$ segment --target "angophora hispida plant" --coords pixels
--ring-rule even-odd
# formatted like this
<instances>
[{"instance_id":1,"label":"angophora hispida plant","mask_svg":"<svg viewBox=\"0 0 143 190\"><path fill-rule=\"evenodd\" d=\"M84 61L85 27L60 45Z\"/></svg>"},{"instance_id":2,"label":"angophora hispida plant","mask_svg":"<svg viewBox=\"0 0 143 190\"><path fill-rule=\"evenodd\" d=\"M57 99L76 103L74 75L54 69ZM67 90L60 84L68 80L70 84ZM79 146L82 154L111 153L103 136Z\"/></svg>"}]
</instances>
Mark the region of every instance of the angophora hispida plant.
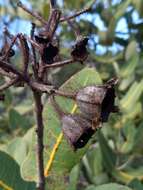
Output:
<instances>
[{"instance_id":1,"label":"angophora hispida plant","mask_svg":"<svg viewBox=\"0 0 143 190\"><path fill-rule=\"evenodd\" d=\"M47 93L51 97L51 101L60 118L63 132L65 137L73 149L76 150L83 147L100 126L101 126L102 122L107 122L110 113L117 111L116 105L114 107L115 91L114 87L117 82L117 79L113 79L100 86L88 86L82 89L77 92L69 93L56 89L48 82L48 72L49 68L60 67L67 64L71 64L75 62L83 63L88 58L88 52L86 48L88 42L88 38L81 35L78 29L76 29L70 20L81 14L90 10L93 5L68 17L64 17L61 12L56 6L56 0L50 0L50 13L48 21L44 20L39 14L28 9L20 2L17 5L36 19L40 21L42 25L41 30L35 34L36 25L32 23L31 35L27 36L23 34L11 35L6 28L4 32L4 44L0 53L0 74L8 78L0 88L1 94L0 99L4 101L4 96L3 91L12 86L22 86L27 85L33 93L33 97L35 104L36 131L37 141L37 162L38 174L37 189L41 190L45 190L45 182L43 160L43 130L44 128L42 114L43 109L42 98L43 93ZM67 60L57 62L59 52L59 48L55 41L55 33L60 23L67 22L74 30L76 37L75 45L71 48L70 58ZM79 107L80 113L78 114L71 114L63 112L54 99L55 95L59 95L74 99ZM21 50L23 60L22 65L19 69L11 64L11 58L15 53L13 49L14 44ZM10 39L12 43L9 43Z\"/></svg>"}]
</instances>

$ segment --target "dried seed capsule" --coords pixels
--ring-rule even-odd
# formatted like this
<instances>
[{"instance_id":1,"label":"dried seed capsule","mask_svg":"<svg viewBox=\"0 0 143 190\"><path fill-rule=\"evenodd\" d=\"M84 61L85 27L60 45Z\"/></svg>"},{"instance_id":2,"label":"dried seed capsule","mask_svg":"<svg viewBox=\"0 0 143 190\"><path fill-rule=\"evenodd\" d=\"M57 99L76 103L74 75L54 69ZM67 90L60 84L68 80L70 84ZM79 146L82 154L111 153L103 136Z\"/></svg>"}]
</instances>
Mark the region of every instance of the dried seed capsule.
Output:
<instances>
[{"instance_id":1,"label":"dried seed capsule","mask_svg":"<svg viewBox=\"0 0 143 190\"><path fill-rule=\"evenodd\" d=\"M101 120L102 122L106 122L108 119L109 115L111 112L115 112L115 108L114 104L115 100L115 91L114 87L117 82L117 80L113 80L113 79L109 81L104 85L102 85L88 86L78 91L76 98L77 103L82 115L86 118L92 120Z\"/></svg>"},{"instance_id":2,"label":"dried seed capsule","mask_svg":"<svg viewBox=\"0 0 143 190\"><path fill-rule=\"evenodd\" d=\"M76 98L77 103L80 110L84 117L89 119L91 120L96 116L100 115L101 111L101 105L107 90L106 88L95 86L88 86L78 91Z\"/></svg>"},{"instance_id":3,"label":"dried seed capsule","mask_svg":"<svg viewBox=\"0 0 143 190\"><path fill-rule=\"evenodd\" d=\"M71 114L67 115L64 115L61 120L62 126L62 130L65 137L69 143L73 148L75 150L76 150L85 146L89 140L95 132L96 131L91 128L92 124L91 121L84 118L79 115L75 114L71 115Z\"/></svg>"},{"instance_id":4,"label":"dried seed capsule","mask_svg":"<svg viewBox=\"0 0 143 190\"><path fill-rule=\"evenodd\" d=\"M74 150L76 150L85 146L89 140L95 132L95 131L96 130L92 129L92 121L82 117L81 115L77 114L67 114L63 112L52 96L51 99L52 104L54 107L56 112L57 112L59 117L61 121L62 129L64 135L68 142Z\"/></svg>"},{"instance_id":5,"label":"dried seed capsule","mask_svg":"<svg viewBox=\"0 0 143 190\"><path fill-rule=\"evenodd\" d=\"M79 37L76 42L76 43L73 47L71 52L71 56L72 56L74 60L78 61L82 61L81 62L85 60L88 56L88 52L87 51L86 46L88 42L88 38L86 37Z\"/></svg>"},{"instance_id":6,"label":"dried seed capsule","mask_svg":"<svg viewBox=\"0 0 143 190\"><path fill-rule=\"evenodd\" d=\"M52 45L52 43L48 43L46 47L43 48L42 55L42 59L44 62L48 64L52 64L53 62L54 57L58 54L59 50L57 46Z\"/></svg>"}]
</instances>

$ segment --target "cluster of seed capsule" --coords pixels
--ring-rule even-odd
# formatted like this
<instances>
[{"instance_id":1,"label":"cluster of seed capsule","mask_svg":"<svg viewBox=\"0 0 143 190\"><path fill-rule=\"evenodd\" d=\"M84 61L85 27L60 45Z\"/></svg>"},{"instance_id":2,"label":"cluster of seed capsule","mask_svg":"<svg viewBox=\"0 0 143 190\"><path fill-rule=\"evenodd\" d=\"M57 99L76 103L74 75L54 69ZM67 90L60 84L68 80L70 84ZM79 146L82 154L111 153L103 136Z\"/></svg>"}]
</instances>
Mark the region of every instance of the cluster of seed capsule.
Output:
<instances>
[{"instance_id":1,"label":"cluster of seed capsule","mask_svg":"<svg viewBox=\"0 0 143 190\"><path fill-rule=\"evenodd\" d=\"M116 79L112 79L103 85L95 85L87 86L79 90L74 97L75 100L80 112L79 114L74 114L64 113L59 106L55 100L54 96L52 96L51 100L52 104L54 107L60 118L62 127L62 130L65 137L74 150L84 147L92 136L97 130L97 129L101 127L103 122L107 122L110 114L112 112L117 112L118 110L117 106L113 105L115 104L115 84L116 86L118 80Z\"/></svg>"}]
</instances>

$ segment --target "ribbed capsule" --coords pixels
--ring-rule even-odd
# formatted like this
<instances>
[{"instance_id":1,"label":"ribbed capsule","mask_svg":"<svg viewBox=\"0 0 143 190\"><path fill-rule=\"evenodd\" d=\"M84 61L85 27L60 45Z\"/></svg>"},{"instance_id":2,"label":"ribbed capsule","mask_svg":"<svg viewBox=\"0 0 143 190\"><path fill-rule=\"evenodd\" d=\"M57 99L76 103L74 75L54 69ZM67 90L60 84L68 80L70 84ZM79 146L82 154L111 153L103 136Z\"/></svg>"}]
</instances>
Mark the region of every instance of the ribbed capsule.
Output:
<instances>
[{"instance_id":1,"label":"ribbed capsule","mask_svg":"<svg viewBox=\"0 0 143 190\"><path fill-rule=\"evenodd\" d=\"M109 81L104 85L96 85L88 86L78 91L76 98L77 104L80 110L82 115L86 118L92 120L96 118L97 122L99 120L102 122L107 122L109 116L111 112L115 112L117 107L115 105L114 107L115 99L115 89L114 87L117 82L117 79L112 79Z\"/></svg>"},{"instance_id":2,"label":"ribbed capsule","mask_svg":"<svg viewBox=\"0 0 143 190\"><path fill-rule=\"evenodd\" d=\"M65 137L69 143L73 148L75 150L76 150L85 146L89 140L95 132L96 131L91 128L92 124L93 123L89 120L86 120L86 119L77 114L72 114L74 115L68 114L70 115L64 115L61 120L62 124L62 130Z\"/></svg>"},{"instance_id":3,"label":"ribbed capsule","mask_svg":"<svg viewBox=\"0 0 143 190\"><path fill-rule=\"evenodd\" d=\"M67 114L63 112L53 97L51 97L51 102L55 110L58 114L59 118L61 122L62 129L64 136L70 145L73 149L74 150L76 150L85 146L89 140L95 132L94 128L93 130L92 127L92 121L90 120L85 119L87 118L82 117L82 115L78 114Z\"/></svg>"}]
</instances>

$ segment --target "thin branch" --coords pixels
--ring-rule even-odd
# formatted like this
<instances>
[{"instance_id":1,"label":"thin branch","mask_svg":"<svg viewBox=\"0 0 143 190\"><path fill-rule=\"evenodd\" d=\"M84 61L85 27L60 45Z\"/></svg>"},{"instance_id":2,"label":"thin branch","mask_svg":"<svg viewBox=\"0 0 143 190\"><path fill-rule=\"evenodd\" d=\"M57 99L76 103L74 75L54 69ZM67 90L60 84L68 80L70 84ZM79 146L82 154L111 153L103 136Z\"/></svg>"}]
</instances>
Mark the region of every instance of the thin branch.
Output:
<instances>
[{"instance_id":1,"label":"thin branch","mask_svg":"<svg viewBox=\"0 0 143 190\"><path fill-rule=\"evenodd\" d=\"M0 92L5 90L14 84L18 81L18 78L17 78L10 80L6 82L2 85L0 87Z\"/></svg>"},{"instance_id":2,"label":"thin branch","mask_svg":"<svg viewBox=\"0 0 143 190\"><path fill-rule=\"evenodd\" d=\"M44 169L43 152L44 148L43 141L43 129L44 131L43 119L42 115L43 107L41 99L41 94L35 91L33 91L33 94L35 102L35 110L36 122L36 126L37 142L37 150L36 148L37 154L36 153L37 159L38 176L37 189L38 190L44 190L45 188L45 184Z\"/></svg>"},{"instance_id":3,"label":"thin branch","mask_svg":"<svg viewBox=\"0 0 143 190\"><path fill-rule=\"evenodd\" d=\"M1 60L5 60L8 56L10 51L14 45L18 36L17 34L16 36L13 37L15 38L13 38L11 43L9 47L6 51L4 56L1 57Z\"/></svg>"},{"instance_id":4,"label":"thin branch","mask_svg":"<svg viewBox=\"0 0 143 190\"><path fill-rule=\"evenodd\" d=\"M67 65L75 62L76 61L72 59L68 59L70 60L61 61L53 63L49 65L46 65L45 64L44 69L48 68L52 68L61 67L65 65Z\"/></svg>"},{"instance_id":5,"label":"thin branch","mask_svg":"<svg viewBox=\"0 0 143 190\"><path fill-rule=\"evenodd\" d=\"M43 93L54 94L65 97L73 99L75 99L76 93L70 93L66 92L66 93L60 90L55 89L54 87L50 85L51 86L47 85L37 82L31 81L29 84L32 88L33 89L42 93L43 91Z\"/></svg>"},{"instance_id":6,"label":"thin branch","mask_svg":"<svg viewBox=\"0 0 143 190\"><path fill-rule=\"evenodd\" d=\"M65 16L60 19L60 22L62 22L73 19L78 16L85 13L90 11L93 5L96 1L97 0L94 0L89 7L82 9L84 10L79 11L74 14L70 16L65 17Z\"/></svg>"},{"instance_id":7,"label":"thin branch","mask_svg":"<svg viewBox=\"0 0 143 190\"><path fill-rule=\"evenodd\" d=\"M54 35L60 21L61 13L62 12L58 9L55 8L51 10L49 18L47 24L46 23L45 28L46 30L41 31L40 35L41 34L43 36L47 37L47 39L49 39L51 41Z\"/></svg>"},{"instance_id":8,"label":"thin branch","mask_svg":"<svg viewBox=\"0 0 143 190\"><path fill-rule=\"evenodd\" d=\"M42 51L42 49L40 45L28 36L26 35L24 35L29 42L37 49L40 51Z\"/></svg>"},{"instance_id":9,"label":"thin branch","mask_svg":"<svg viewBox=\"0 0 143 190\"><path fill-rule=\"evenodd\" d=\"M20 0L17 4L17 6L21 8L28 13L34 17L42 23L42 24L46 25L47 24L47 20L46 22L42 17L43 16L40 16L37 12L29 10L25 5L24 6Z\"/></svg>"},{"instance_id":10,"label":"thin branch","mask_svg":"<svg viewBox=\"0 0 143 190\"><path fill-rule=\"evenodd\" d=\"M3 76L5 76L12 79L16 77L16 75L10 72L7 72L1 68L0 69L0 74Z\"/></svg>"},{"instance_id":11,"label":"thin branch","mask_svg":"<svg viewBox=\"0 0 143 190\"><path fill-rule=\"evenodd\" d=\"M20 77L25 79L25 78L22 73L17 70L14 66L4 61L0 60L0 68L1 68L7 72L11 72L19 76Z\"/></svg>"},{"instance_id":12,"label":"thin branch","mask_svg":"<svg viewBox=\"0 0 143 190\"><path fill-rule=\"evenodd\" d=\"M56 6L56 0L50 0L50 9L54 9Z\"/></svg>"},{"instance_id":13,"label":"thin branch","mask_svg":"<svg viewBox=\"0 0 143 190\"><path fill-rule=\"evenodd\" d=\"M4 33L12 42L14 40L15 36L10 33L6 27L4 29ZM15 42L16 46L20 47L18 42L16 40Z\"/></svg>"},{"instance_id":14,"label":"thin branch","mask_svg":"<svg viewBox=\"0 0 143 190\"><path fill-rule=\"evenodd\" d=\"M34 46L31 42L32 57L32 67L34 74L35 78L38 79L38 68L39 66L37 61L36 60L36 51ZM35 23L32 23L32 26L30 36L32 40L34 39L35 27L36 26Z\"/></svg>"},{"instance_id":15,"label":"thin branch","mask_svg":"<svg viewBox=\"0 0 143 190\"><path fill-rule=\"evenodd\" d=\"M24 75L28 75L28 71L29 57L29 47L26 39L24 35L21 34L17 37L19 37L20 45L21 43L21 48L23 56L23 71Z\"/></svg>"}]
</instances>

